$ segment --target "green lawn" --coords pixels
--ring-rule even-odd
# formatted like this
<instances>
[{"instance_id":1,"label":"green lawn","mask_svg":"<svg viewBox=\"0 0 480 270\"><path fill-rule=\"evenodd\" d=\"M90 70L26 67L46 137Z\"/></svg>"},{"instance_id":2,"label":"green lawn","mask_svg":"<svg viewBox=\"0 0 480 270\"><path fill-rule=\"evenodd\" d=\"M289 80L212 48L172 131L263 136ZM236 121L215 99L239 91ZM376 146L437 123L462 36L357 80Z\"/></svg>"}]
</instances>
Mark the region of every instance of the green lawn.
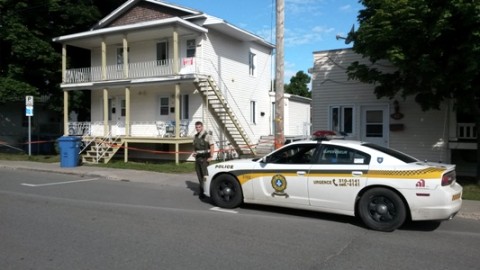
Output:
<instances>
[{"instance_id":1,"label":"green lawn","mask_svg":"<svg viewBox=\"0 0 480 270\"><path fill-rule=\"evenodd\" d=\"M183 162L177 165L173 162L156 162L152 161L148 162L138 162L133 161L126 163L121 160L113 160L107 164L89 165L87 166L95 166L113 168L140 170L161 172L166 173L191 173L195 171L193 162ZM51 156L45 155L35 155L29 156L25 154L10 154L0 153L0 160L14 160L29 161L51 163L60 162L60 159L58 155ZM480 185L478 185L473 177L463 177L459 176L457 180L463 187L463 199L470 200L480 200Z\"/></svg>"}]
</instances>

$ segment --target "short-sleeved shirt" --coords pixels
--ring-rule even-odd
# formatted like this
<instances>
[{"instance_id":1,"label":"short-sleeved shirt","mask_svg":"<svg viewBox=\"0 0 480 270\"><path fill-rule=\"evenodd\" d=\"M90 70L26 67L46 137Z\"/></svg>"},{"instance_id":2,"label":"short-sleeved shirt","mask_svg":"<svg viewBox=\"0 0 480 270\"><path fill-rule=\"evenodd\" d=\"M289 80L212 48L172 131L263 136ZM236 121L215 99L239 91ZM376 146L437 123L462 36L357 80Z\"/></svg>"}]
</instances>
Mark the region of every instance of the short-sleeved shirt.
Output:
<instances>
[{"instance_id":1,"label":"short-sleeved shirt","mask_svg":"<svg viewBox=\"0 0 480 270\"><path fill-rule=\"evenodd\" d=\"M209 134L204 130L203 130L199 133L195 134L193 145L195 150L208 150L210 149L210 145L214 145L213 136Z\"/></svg>"}]
</instances>

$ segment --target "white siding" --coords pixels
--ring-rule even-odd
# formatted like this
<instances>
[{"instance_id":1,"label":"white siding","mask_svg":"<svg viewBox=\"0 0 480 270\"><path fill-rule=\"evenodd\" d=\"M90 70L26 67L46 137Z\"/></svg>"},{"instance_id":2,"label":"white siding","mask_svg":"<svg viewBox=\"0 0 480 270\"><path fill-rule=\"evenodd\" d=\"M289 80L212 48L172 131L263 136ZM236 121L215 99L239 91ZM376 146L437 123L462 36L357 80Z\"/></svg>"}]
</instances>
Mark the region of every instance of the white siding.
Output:
<instances>
[{"instance_id":1,"label":"white siding","mask_svg":"<svg viewBox=\"0 0 480 270\"><path fill-rule=\"evenodd\" d=\"M352 61L366 61L349 49L346 50L338 50L314 52L314 65L312 79L312 131L329 129L329 107L337 105L349 105L354 106L354 130L351 139L359 139L361 124L360 106L380 104L390 107L390 114L394 113L393 101L385 98L377 99L374 93L374 86L347 79L346 69ZM388 119L386 124L404 124L404 129L400 131L389 131L389 147L394 148L421 159L435 161L450 162L450 155L447 147L449 124L448 120L447 107L443 105L441 111L434 110L423 112L413 98L404 99L399 96L400 111L405 117L399 120ZM384 70L392 66L384 63L380 67Z\"/></svg>"},{"instance_id":2,"label":"white siding","mask_svg":"<svg viewBox=\"0 0 480 270\"><path fill-rule=\"evenodd\" d=\"M271 57L268 50L254 43L240 41L225 36L212 30L205 39L202 44L202 56L204 60L203 65L202 73L210 74L214 78L242 124L253 142L255 142L263 135L267 135L270 133L269 122L270 108L268 95L270 90L271 74ZM249 76L249 66L248 57L250 51L256 53L256 76ZM256 101L257 111L256 109L256 124L250 123L250 101ZM265 112L265 116L260 116L260 112Z\"/></svg>"}]
</instances>

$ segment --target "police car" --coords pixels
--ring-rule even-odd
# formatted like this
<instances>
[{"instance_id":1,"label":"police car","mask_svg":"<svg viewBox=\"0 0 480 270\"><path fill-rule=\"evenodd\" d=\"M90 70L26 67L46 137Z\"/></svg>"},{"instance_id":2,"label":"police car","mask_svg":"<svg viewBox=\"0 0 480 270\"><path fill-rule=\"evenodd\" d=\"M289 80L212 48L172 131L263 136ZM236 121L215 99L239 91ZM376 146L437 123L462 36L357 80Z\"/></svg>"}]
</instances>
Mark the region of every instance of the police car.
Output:
<instances>
[{"instance_id":1,"label":"police car","mask_svg":"<svg viewBox=\"0 0 480 270\"><path fill-rule=\"evenodd\" d=\"M393 231L402 225L407 218L414 221L427 220L449 220L460 210L462 202L462 188L456 181L455 165L437 163L422 161L395 150L364 142L334 139L318 141L314 140L296 141L282 147L259 159L234 160L213 164L208 167L208 176L204 184L205 195L211 198L214 204L223 208L235 208L244 203L252 203L318 211L359 217L368 228L381 231Z\"/></svg>"}]
</instances>

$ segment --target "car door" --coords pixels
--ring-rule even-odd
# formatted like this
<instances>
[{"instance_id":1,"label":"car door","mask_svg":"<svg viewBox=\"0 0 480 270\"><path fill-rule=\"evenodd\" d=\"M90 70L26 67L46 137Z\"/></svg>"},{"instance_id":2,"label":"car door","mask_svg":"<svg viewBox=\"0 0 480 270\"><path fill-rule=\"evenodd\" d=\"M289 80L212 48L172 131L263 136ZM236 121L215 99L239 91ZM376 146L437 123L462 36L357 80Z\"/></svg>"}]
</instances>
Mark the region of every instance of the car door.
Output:
<instances>
[{"instance_id":1,"label":"car door","mask_svg":"<svg viewBox=\"0 0 480 270\"><path fill-rule=\"evenodd\" d=\"M324 144L320 149L318 154L312 165L308 179L308 189L310 197L310 205L321 208L325 210L332 209L346 211L353 211L355 203L356 194L366 185L368 168L369 168L370 156L367 154L357 150L342 146Z\"/></svg>"},{"instance_id":2,"label":"car door","mask_svg":"<svg viewBox=\"0 0 480 270\"><path fill-rule=\"evenodd\" d=\"M288 145L281 149L267 156L263 160L264 162L259 163L257 172L259 175L256 182L254 180L254 200L265 203L283 205L301 205L308 206L309 204L307 181L313 155L317 146L316 143L297 144Z\"/></svg>"}]
</instances>

